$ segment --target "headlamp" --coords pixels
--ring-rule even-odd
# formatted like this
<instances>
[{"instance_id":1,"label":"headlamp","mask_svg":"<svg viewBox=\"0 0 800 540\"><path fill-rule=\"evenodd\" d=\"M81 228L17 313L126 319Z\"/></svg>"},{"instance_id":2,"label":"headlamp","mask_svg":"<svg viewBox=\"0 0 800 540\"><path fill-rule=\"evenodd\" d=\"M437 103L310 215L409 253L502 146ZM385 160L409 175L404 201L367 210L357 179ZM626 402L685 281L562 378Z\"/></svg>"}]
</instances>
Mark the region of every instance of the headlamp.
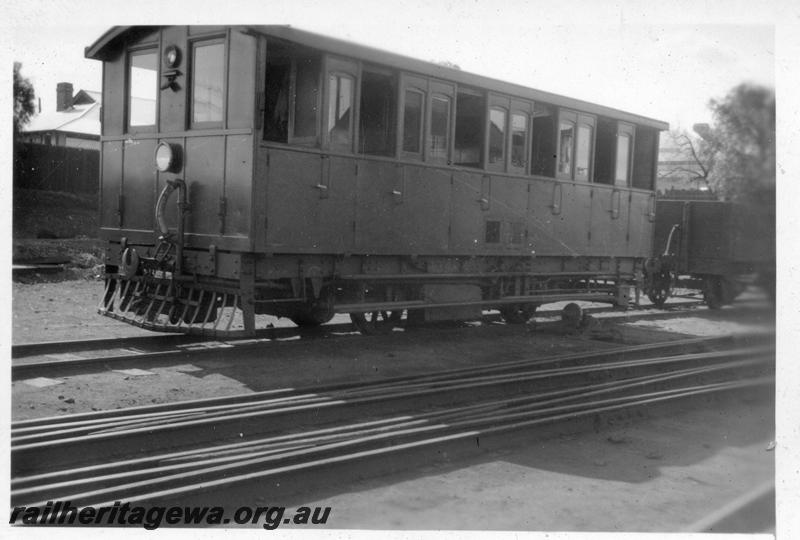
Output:
<instances>
[{"instance_id":1,"label":"headlamp","mask_svg":"<svg viewBox=\"0 0 800 540\"><path fill-rule=\"evenodd\" d=\"M156 168L161 172L177 172L180 168L180 147L175 145L164 142L160 142L156 148L155 153L155 160Z\"/></svg>"},{"instance_id":2,"label":"headlamp","mask_svg":"<svg viewBox=\"0 0 800 540\"><path fill-rule=\"evenodd\" d=\"M176 45L170 45L165 49L164 56L165 61L166 65L170 68L175 68L179 65L181 57L180 50Z\"/></svg>"}]
</instances>

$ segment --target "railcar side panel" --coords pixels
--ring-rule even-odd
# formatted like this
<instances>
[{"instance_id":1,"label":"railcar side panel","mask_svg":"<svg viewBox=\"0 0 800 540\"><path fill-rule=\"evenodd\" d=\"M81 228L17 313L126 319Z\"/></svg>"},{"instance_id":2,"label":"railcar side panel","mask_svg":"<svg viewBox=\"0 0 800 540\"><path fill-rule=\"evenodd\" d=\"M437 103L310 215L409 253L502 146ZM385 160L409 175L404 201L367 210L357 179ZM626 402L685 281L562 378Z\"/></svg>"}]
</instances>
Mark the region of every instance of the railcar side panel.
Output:
<instances>
[{"instance_id":1,"label":"railcar side panel","mask_svg":"<svg viewBox=\"0 0 800 540\"><path fill-rule=\"evenodd\" d=\"M184 131L186 127L187 111L187 84L181 84L168 91L159 92L159 118L160 132L165 133ZM186 26L165 27L162 32L162 42L166 45L179 45L186 52L187 34L188 30Z\"/></svg>"},{"instance_id":2,"label":"railcar side panel","mask_svg":"<svg viewBox=\"0 0 800 540\"><path fill-rule=\"evenodd\" d=\"M265 182L267 187L266 198L266 245L262 248L269 252L279 252L299 249L305 246L318 246L319 240L312 229L317 220L318 209L320 204L320 192L314 187L320 182L322 174L322 160L320 156L300 152L269 148L261 151L267 152L268 160L267 175L263 178L258 178L256 182Z\"/></svg>"},{"instance_id":3,"label":"railcar side panel","mask_svg":"<svg viewBox=\"0 0 800 540\"><path fill-rule=\"evenodd\" d=\"M101 109L102 119L102 136L118 136L123 134L125 118L123 112L125 108L125 85L121 83L126 79L126 56L123 49L113 51L113 55L103 62L103 105ZM104 182L106 177L102 177Z\"/></svg>"},{"instance_id":4,"label":"railcar side panel","mask_svg":"<svg viewBox=\"0 0 800 540\"><path fill-rule=\"evenodd\" d=\"M216 236L220 234L220 199L223 195L223 186L225 155L225 139L222 135L211 137L191 137L186 139L185 151L186 155L185 178L188 188L188 200L191 207L191 211L187 224L187 230L188 234Z\"/></svg>"},{"instance_id":5,"label":"railcar side panel","mask_svg":"<svg viewBox=\"0 0 800 540\"><path fill-rule=\"evenodd\" d=\"M221 232L227 236L251 236L251 218L254 204L253 189L253 148L251 135L239 135L237 136L227 136L226 141L224 201L220 202L222 215Z\"/></svg>"},{"instance_id":6,"label":"railcar side panel","mask_svg":"<svg viewBox=\"0 0 800 540\"><path fill-rule=\"evenodd\" d=\"M609 255L624 256L628 251L628 232L629 194L627 190L614 189L610 188L593 187L591 199L591 229L590 254L600 256Z\"/></svg>"},{"instance_id":7,"label":"railcar side panel","mask_svg":"<svg viewBox=\"0 0 800 540\"><path fill-rule=\"evenodd\" d=\"M530 189L528 193L528 223L527 227L530 247L531 252L538 256L555 255L563 252L564 248L562 242L555 234L554 230L558 209L554 207L554 198L559 191L557 183L553 181L534 179L529 182Z\"/></svg>"},{"instance_id":8,"label":"railcar side panel","mask_svg":"<svg viewBox=\"0 0 800 540\"><path fill-rule=\"evenodd\" d=\"M156 180L157 172L153 166L152 161L156 145L156 139L129 139L123 144L122 218L122 229L149 231L154 231L154 211L156 200Z\"/></svg>"},{"instance_id":9,"label":"railcar side panel","mask_svg":"<svg viewBox=\"0 0 800 540\"><path fill-rule=\"evenodd\" d=\"M444 254L448 252L448 228L450 221L450 175L448 171L426 168L422 166L404 164L398 168L399 175L397 188L400 194L390 193L390 203L393 210L393 223L398 229L403 251L410 254Z\"/></svg>"},{"instance_id":10,"label":"railcar side panel","mask_svg":"<svg viewBox=\"0 0 800 540\"><path fill-rule=\"evenodd\" d=\"M450 253L462 254L483 253L491 254L493 250L486 243L487 232L491 235L491 224L487 222L486 212L491 208L492 202L490 194L485 192L486 185L481 174L457 170L452 172L451 199L450 232Z\"/></svg>"},{"instance_id":11,"label":"railcar side panel","mask_svg":"<svg viewBox=\"0 0 800 540\"><path fill-rule=\"evenodd\" d=\"M255 37L234 30L230 35L228 61L228 70L227 99L228 113L226 117L227 128L231 129L240 128L250 128L254 126L255 87L257 41Z\"/></svg>"},{"instance_id":12,"label":"railcar side panel","mask_svg":"<svg viewBox=\"0 0 800 540\"><path fill-rule=\"evenodd\" d=\"M628 223L629 238L627 251L626 255L630 257L649 257L652 253L655 213L655 194L635 191L630 191L630 209Z\"/></svg>"},{"instance_id":13,"label":"railcar side panel","mask_svg":"<svg viewBox=\"0 0 800 540\"><path fill-rule=\"evenodd\" d=\"M590 200L591 187L587 185L581 185L569 182L559 182L556 189L558 193L559 211L554 220L554 234L560 241L563 248L561 253L565 255L573 255L577 256L587 254L589 243L589 230L591 213Z\"/></svg>"},{"instance_id":14,"label":"railcar side panel","mask_svg":"<svg viewBox=\"0 0 800 540\"><path fill-rule=\"evenodd\" d=\"M103 155L100 212L100 229L118 229L120 225L119 198L122 193L122 183L123 141L102 142L102 151Z\"/></svg>"},{"instance_id":15,"label":"railcar side panel","mask_svg":"<svg viewBox=\"0 0 800 540\"><path fill-rule=\"evenodd\" d=\"M322 155L271 148L269 154L267 197L267 251L281 252L345 253L353 251L354 203L356 188L354 159L336 156Z\"/></svg>"},{"instance_id":16,"label":"railcar side panel","mask_svg":"<svg viewBox=\"0 0 800 540\"><path fill-rule=\"evenodd\" d=\"M354 232L355 236L355 250L371 252L385 244L397 246L400 250L404 245L400 223L396 223L394 212L395 203L392 192L398 188L400 174L398 165L380 161L364 160L359 162L357 179L356 183Z\"/></svg>"},{"instance_id":17,"label":"railcar side panel","mask_svg":"<svg viewBox=\"0 0 800 540\"><path fill-rule=\"evenodd\" d=\"M491 207L487 214L487 219L494 219L500 223L499 246L501 253L515 255L530 255L530 249L527 231L528 198L527 194L529 182L525 179L499 176L491 176Z\"/></svg>"}]
</instances>

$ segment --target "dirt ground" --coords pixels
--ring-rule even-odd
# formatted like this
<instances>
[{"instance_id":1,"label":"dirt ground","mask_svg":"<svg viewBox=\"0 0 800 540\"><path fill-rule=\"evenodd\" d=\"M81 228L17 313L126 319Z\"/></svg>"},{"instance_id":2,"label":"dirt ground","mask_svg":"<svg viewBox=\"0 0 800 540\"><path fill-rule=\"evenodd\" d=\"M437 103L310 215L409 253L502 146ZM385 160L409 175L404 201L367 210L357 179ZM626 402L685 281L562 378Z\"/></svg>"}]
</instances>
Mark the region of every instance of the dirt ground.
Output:
<instances>
[{"instance_id":1,"label":"dirt ground","mask_svg":"<svg viewBox=\"0 0 800 540\"><path fill-rule=\"evenodd\" d=\"M643 532L678 532L692 530L693 525L737 498L774 478L773 425L771 408L765 404L737 402L705 409L678 407L670 415L594 432L580 432L491 452L477 458L450 463L444 461L413 472L337 485L335 494L322 497L307 494L303 506L331 506L330 528L456 530ZM766 532L757 525L753 532Z\"/></svg>"}]
</instances>

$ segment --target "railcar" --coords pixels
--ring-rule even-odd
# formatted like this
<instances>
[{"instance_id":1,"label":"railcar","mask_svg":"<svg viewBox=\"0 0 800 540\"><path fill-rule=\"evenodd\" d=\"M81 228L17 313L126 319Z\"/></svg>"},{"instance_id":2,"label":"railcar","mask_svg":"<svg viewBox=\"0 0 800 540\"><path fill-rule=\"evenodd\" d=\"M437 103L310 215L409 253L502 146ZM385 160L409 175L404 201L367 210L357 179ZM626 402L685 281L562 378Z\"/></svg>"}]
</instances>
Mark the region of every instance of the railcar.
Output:
<instances>
[{"instance_id":1,"label":"railcar","mask_svg":"<svg viewBox=\"0 0 800 540\"><path fill-rule=\"evenodd\" d=\"M684 200L658 199L654 243L654 257L646 261L644 278L645 292L655 305L662 306L677 287L700 290L706 304L713 310L732 303L748 282L754 282L762 286L773 300L775 292L775 218L773 210L758 205L712 200Z\"/></svg>"},{"instance_id":2,"label":"railcar","mask_svg":"<svg viewBox=\"0 0 800 540\"><path fill-rule=\"evenodd\" d=\"M591 300L626 306L641 277L645 259L651 255L656 205L654 189L659 134L668 124L654 119L283 26L114 27L86 49L86 56L103 62L101 234L107 241L105 289L99 313L153 330L208 334L253 333L265 314L289 318L299 325L319 325L344 312L363 333L391 328L402 316L418 321L471 318L497 308L509 323L526 322L540 304L565 300Z\"/></svg>"}]
</instances>

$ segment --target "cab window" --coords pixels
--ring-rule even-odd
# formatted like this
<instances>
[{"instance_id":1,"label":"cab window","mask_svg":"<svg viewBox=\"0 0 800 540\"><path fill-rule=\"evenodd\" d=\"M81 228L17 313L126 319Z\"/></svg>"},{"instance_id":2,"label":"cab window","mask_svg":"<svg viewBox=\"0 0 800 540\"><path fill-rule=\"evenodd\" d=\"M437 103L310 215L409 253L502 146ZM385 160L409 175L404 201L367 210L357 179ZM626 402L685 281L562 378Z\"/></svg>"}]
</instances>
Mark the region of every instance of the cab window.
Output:
<instances>
[{"instance_id":1,"label":"cab window","mask_svg":"<svg viewBox=\"0 0 800 540\"><path fill-rule=\"evenodd\" d=\"M158 54L155 48L143 51L135 51L130 54L128 80L128 125L132 128L149 126L154 127L156 123L156 118L158 87Z\"/></svg>"},{"instance_id":2,"label":"cab window","mask_svg":"<svg viewBox=\"0 0 800 540\"><path fill-rule=\"evenodd\" d=\"M221 124L223 120L224 98L225 47L223 42L218 41L196 43L193 48L192 73L192 121L193 125L212 124Z\"/></svg>"}]
</instances>

